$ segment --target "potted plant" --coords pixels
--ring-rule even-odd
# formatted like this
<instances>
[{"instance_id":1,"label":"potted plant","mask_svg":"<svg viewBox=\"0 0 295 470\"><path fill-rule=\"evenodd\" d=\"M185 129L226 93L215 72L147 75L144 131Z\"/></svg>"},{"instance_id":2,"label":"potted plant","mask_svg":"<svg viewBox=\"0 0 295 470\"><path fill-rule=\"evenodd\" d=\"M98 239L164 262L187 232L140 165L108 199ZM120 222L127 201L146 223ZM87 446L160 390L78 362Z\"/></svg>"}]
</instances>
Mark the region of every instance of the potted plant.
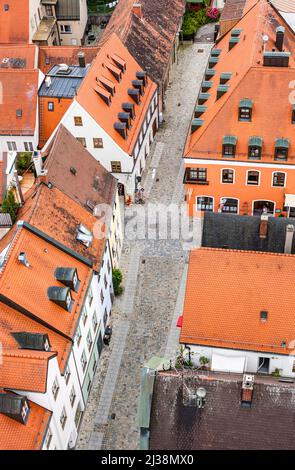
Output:
<instances>
[{"instance_id":1,"label":"potted plant","mask_svg":"<svg viewBox=\"0 0 295 470\"><path fill-rule=\"evenodd\" d=\"M209 360L206 356L202 356L199 358L199 362L200 364L202 369L204 370L208 370L209 366L208 365L210 361Z\"/></svg>"}]
</instances>

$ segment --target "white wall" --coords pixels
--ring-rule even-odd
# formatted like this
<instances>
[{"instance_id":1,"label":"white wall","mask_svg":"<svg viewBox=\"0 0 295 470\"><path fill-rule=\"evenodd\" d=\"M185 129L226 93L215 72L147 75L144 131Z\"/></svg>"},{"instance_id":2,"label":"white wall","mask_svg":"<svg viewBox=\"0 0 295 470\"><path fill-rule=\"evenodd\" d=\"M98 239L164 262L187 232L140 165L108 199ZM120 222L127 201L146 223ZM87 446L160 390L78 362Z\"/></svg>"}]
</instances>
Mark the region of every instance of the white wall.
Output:
<instances>
[{"instance_id":1,"label":"white wall","mask_svg":"<svg viewBox=\"0 0 295 470\"><path fill-rule=\"evenodd\" d=\"M241 350L236 350L221 348L215 348L203 346L190 345L192 354L192 360L195 365L199 365L198 357L204 356L208 358L211 362L213 353L231 358L239 356L246 358L245 365L245 372L252 373L257 373L259 356L260 357L270 358L270 362L269 373L271 374L276 369L281 369L281 375L288 377L295 377L295 373L292 370L295 356L272 354L261 352L256 352Z\"/></svg>"}]
</instances>

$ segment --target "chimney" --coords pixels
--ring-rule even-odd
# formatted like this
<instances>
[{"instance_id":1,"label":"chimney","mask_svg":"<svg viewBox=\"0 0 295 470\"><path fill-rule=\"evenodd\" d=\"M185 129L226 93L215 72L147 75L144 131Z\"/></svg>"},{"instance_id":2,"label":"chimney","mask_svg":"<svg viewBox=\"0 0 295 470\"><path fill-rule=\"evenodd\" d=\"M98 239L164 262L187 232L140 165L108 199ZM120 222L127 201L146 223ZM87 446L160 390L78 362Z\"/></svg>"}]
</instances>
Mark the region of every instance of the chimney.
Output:
<instances>
[{"instance_id":1,"label":"chimney","mask_svg":"<svg viewBox=\"0 0 295 470\"><path fill-rule=\"evenodd\" d=\"M243 378L241 394L241 405L248 408L251 407L253 397L254 383L254 375L243 374Z\"/></svg>"},{"instance_id":2,"label":"chimney","mask_svg":"<svg viewBox=\"0 0 295 470\"><path fill-rule=\"evenodd\" d=\"M142 7L141 3L135 3L134 5L133 3L133 7L132 10L135 15L139 18L142 19Z\"/></svg>"},{"instance_id":3,"label":"chimney","mask_svg":"<svg viewBox=\"0 0 295 470\"><path fill-rule=\"evenodd\" d=\"M262 215L261 218L259 230L259 238L262 239L266 239L268 234L268 216L266 215Z\"/></svg>"},{"instance_id":4,"label":"chimney","mask_svg":"<svg viewBox=\"0 0 295 470\"><path fill-rule=\"evenodd\" d=\"M283 50L284 41L285 29L283 26L280 26L276 28L276 40L275 45L278 50L282 52Z\"/></svg>"},{"instance_id":5,"label":"chimney","mask_svg":"<svg viewBox=\"0 0 295 470\"><path fill-rule=\"evenodd\" d=\"M20 252L18 256L18 261L24 265L24 266L29 267L30 267L30 265L27 259L26 253L24 252Z\"/></svg>"},{"instance_id":6,"label":"chimney","mask_svg":"<svg viewBox=\"0 0 295 470\"><path fill-rule=\"evenodd\" d=\"M286 235L284 251L285 254L290 254L292 253L292 249L293 239L295 229L294 225L288 224L286 228Z\"/></svg>"},{"instance_id":7,"label":"chimney","mask_svg":"<svg viewBox=\"0 0 295 470\"><path fill-rule=\"evenodd\" d=\"M85 53L81 51L81 52L78 53L78 59L79 65L81 68L85 68L86 66L86 64Z\"/></svg>"}]
</instances>

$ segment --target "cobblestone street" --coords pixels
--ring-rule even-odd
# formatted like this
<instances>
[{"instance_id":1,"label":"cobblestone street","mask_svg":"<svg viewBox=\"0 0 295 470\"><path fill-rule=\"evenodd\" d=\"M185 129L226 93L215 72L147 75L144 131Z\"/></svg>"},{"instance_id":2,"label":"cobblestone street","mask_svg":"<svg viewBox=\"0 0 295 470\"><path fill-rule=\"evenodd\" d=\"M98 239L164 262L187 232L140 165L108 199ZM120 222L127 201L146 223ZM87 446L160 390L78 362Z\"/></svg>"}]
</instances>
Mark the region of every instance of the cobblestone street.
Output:
<instances>
[{"instance_id":1,"label":"cobblestone street","mask_svg":"<svg viewBox=\"0 0 295 470\"><path fill-rule=\"evenodd\" d=\"M86 411L81 426L77 449L117 449L126 450L139 448L139 432L136 421L140 386L140 367L153 356L165 356L171 359L175 356L179 331L176 327L177 317L181 314L185 285L187 262L187 252L183 248L182 240L153 240L131 241L125 238L121 263L121 267L124 277L124 295L115 301L112 316L113 336L109 347L104 348L96 374ZM165 121L157 134L142 183L146 193L146 203L179 204L183 201L183 167L181 158L189 124L212 44L198 44L181 46L178 64L172 85L167 94L166 100ZM127 219L133 211L131 207L126 212ZM201 221L198 226L199 242Z\"/></svg>"}]
</instances>

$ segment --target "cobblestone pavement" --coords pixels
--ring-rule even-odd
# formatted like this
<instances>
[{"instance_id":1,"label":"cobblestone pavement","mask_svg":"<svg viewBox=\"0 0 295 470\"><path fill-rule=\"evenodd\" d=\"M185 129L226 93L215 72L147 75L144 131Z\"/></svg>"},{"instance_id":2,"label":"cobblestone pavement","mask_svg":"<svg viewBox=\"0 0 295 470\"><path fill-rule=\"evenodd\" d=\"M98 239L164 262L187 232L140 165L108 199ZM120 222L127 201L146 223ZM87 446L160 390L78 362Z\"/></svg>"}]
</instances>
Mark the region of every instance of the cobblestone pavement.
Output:
<instances>
[{"instance_id":1,"label":"cobblestone pavement","mask_svg":"<svg viewBox=\"0 0 295 470\"><path fill-rule=\"evenodd\" d=\"M90 397L80 430L77 449L95 449L120 450L137 449L139 442L139 432L136 421L140 384L140 367L153 356L165 356L172 359L176 354L179 332L176 326L177 317L181 313L184 295L187 266L187 254L180 239L130 241L125 238L121 266L124 277L124 294L115 301L112 316L113 335L110 346L104 348L91 391ZM143 181L146 197L148 203L177 204L183 201L183 175L184 171L181 157L192 113L212 44L203 44L200 53L200 43L181 47L179 61L172 85L167 94L166 102L165 121L157 134ZM126 218L132 216L132 208L126 211ZM200 220L196 230L200 241ZM143 208L148 211L148 204Z\"/></svg>"}]
</instances>

